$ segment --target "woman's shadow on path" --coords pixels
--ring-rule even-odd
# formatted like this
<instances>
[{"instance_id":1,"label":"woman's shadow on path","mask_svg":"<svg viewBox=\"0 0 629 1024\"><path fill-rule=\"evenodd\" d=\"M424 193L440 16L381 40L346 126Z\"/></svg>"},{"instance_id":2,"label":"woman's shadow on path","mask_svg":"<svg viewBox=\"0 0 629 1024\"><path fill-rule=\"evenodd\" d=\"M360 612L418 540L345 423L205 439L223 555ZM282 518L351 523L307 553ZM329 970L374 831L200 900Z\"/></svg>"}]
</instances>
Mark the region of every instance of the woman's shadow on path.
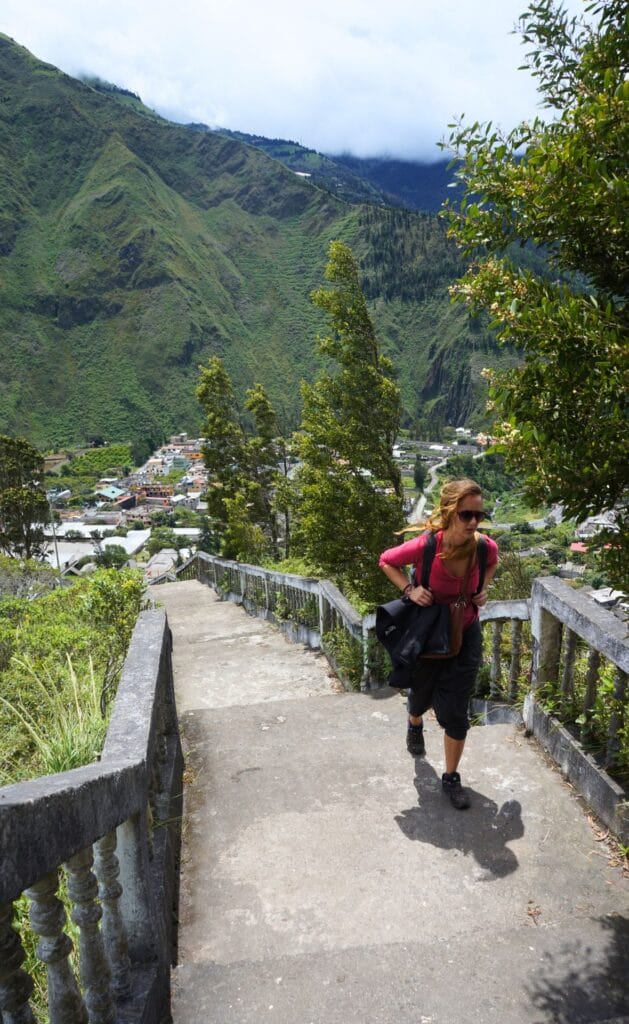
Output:
<instances>
[{"instance_id":1,"label":"woman's shadow on path","mask_svg":"<svg viewBox=\"0 0 629 1024\"><path fill-rule=\"evenodd\" d=\"M416 777L414 781L418 793L419 805L403 811L394 818L407 838L447 849L458 849L466 856L470 853L486 873L483 880L492 880L506 877L517 869L519 865L516 855L506 844L524 835L520 803L516 800L507 801L499 809L496 802L466 785L472 801L471 809L461 811L455 809L442 791L441 778L427 761L416 758Z\"/></svg>"}]
</instances>

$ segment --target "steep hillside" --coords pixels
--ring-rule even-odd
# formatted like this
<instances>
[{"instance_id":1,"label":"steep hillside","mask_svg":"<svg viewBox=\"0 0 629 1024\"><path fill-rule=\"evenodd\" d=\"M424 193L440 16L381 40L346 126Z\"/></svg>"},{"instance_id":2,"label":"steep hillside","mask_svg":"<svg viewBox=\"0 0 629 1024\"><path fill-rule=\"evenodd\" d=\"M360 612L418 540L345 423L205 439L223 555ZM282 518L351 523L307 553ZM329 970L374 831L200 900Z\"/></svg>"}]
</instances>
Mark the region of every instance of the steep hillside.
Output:
<instances>
[{"instance_id":1,"label":"steep hillside","mask_svg":"<svg viewBox=\"0 0 629 1024\"><path fill-rule=\"evenodd\" d=\"M365 202L436 213L446 198L451 198L448 186L454 181L453 175L448 169L448 160L442 160L429 164L383 157L375 158L362 158L349 154L325 155L289 140L277 139L220 129L221 133L260 149L296 172L309 174L313 183L352 203ZM205 131L210 130L204 125L188 125L190 129Z\"/></svg>"},{"instance_id":2,"label":"steep hillside","mask_svg":"<svg viewBox=\"0 0 629 1024\"><path fill-rule=\"evenodd\" d=\"M158 437L175 428L197 430L200 420L193 394L199 365L215 352L223 356L239 391L260 380L268 389L289 426L297 422L300 379L314 374L313 340L322 323L308 296L321 282L330 239L347 240L360 259L379 337L398 365L408 416L429 413L456 424L478 407L480 356L494 342L469 328L464 312L449 305L446 286L461 267L433 216L350 205L317 188L256 149L213 132L195 132L141 112L136 101L123 103L42 63L6 37L0 36L0 349L0 431L25 433L41 446L80 442L95 434L114 440Z\"/></svg>"},{"instance_id":3,"label":"steep hillside","mask_svg":"<svg viewBox=\"0 0 629 1024\"><path fill-rule=\"evenodd\" d=\"M359 166L350 167L339 161L290 140L274 139L221 128L219 132L227 137L247 144L263 152L298 174L309 176L311 183L322 189L329 191L340 199L350 203L371 203L394 206L403 205L394 194L388 195L379 187L370 182L361 174ZM187 125L191 130L208 131L208 127L204 125Z\"/></svg>"}]
</instances>

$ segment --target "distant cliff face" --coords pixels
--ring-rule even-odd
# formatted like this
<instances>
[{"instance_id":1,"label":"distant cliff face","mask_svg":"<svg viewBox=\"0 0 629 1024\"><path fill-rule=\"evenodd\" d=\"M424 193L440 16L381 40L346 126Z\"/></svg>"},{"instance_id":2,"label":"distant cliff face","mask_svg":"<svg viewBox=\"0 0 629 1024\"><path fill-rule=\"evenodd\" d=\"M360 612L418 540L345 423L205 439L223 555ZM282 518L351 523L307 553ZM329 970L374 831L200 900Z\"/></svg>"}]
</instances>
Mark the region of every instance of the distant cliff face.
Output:
<instances>
[{"instance_id":1,"label":"distant cliff face","mask_svg":"<svg viewBox=\"0 0 629 1024\"><path fill-rule=\"evenodd\" d=\"M195 432L201 423L193 393L199 365L215 352L223 357L239 393L256 381L263 383L289 426L299 420L299 380L315 374L314 338L325 327L308 296L322 281L329 241L337 237L351 245L359 259L379 339L398 367L407 416L431 415L456 424L482 406L478 358L494 359L492 339L470 330L464 311L450 306L446 287L463 268L434 217L375 205L350 205L238 139L170 124L143 108L136 98L96 89L43 64L6 37L0 36L0 343L0 432L24 433L41 446L79 442L94 434L115 440L155 437L178 428Z\"/></svg>"}]
</instances>

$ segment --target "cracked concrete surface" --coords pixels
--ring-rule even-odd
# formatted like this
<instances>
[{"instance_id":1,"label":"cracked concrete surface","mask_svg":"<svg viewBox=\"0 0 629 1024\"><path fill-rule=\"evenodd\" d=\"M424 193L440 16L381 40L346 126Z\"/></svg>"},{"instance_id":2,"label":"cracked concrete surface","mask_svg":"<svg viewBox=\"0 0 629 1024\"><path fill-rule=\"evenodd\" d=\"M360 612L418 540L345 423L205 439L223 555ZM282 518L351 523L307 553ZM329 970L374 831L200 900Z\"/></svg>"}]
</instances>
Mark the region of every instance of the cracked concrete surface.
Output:
<instances>
[{"instance_id":1,"label":"cracked concrete surface","mask_svg":"<svg viewBox=\"0 0 629 1024\"><path fill-rule=\"evenodd\" d=\"M441 794L442 737L435 720L427 722L427 759L412 759L404 747L405 708L397 691L370 695L340 693L324 659L287 643L273 627L224 602L196 582L157 587L154 596L165 604L174 638L175 685L187 759L179 960L173 974L174 1024L426 1024L598 1024L629 1022L628 964L629 904L627 885L570 787L513 725L473 728L460 770L474 800L471 810L458 813Z\"/></svg>"}]
</instances>

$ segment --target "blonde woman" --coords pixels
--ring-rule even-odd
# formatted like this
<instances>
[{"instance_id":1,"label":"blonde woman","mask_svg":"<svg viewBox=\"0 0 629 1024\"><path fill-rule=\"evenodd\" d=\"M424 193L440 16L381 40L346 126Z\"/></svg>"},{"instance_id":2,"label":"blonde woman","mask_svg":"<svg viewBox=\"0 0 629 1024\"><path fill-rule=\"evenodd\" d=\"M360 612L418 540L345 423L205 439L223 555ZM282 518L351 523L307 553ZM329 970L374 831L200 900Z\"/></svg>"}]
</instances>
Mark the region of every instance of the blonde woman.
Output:
<instances>
[{"instance_id":1,"label":"blonde woman","mask_svg":"<svg viewBox=\"0 0 629 1024\"><path fill-rule=\"evenodd\" d=\"M487 556L483 588L478 592L480 573L476 551L478 540L477 526L487 517L480 486L471 479L446 482L441 491L439 506L427 520L426 529L436 535L436 551L432 564L427 588L410 583L402 567L415 567L415 580L421 580L422 559L426 543L425 532L398 546L387 550L380 556L379 565L387 577L406 596L418 605L451 604L461 597L465 600L463 643L458 656L441 660L419 658L414 668L408 699L407 749L415 756L424 756L423 715L431 706L444 732L445 771L442 777L443 789L458 810L470 807L469 795L462 786L458 768L462 756L469 727L468 705L481 657L481 638L478 609L487 602L487 589L497 569L498 549L494 541L486 536ZM466 594L460 594L467 576Z\"/></svg>"}]
</instances>

